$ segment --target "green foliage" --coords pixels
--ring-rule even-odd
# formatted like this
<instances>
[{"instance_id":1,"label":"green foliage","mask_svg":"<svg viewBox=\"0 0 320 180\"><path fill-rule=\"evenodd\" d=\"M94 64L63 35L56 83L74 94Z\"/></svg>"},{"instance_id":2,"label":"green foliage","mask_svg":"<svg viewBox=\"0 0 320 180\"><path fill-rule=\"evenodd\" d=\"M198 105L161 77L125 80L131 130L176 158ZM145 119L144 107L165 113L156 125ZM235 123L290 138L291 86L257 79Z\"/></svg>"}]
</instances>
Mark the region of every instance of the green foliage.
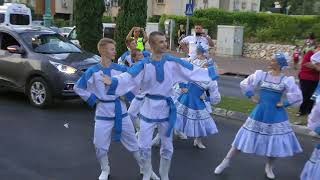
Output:
<instances>
[{"instance_id":1,"label":"green foliage","mask_svg":"<svg viewBox=\"0 0 320 180\"><path fill-rule=\"evenodd\" d=\"M102 22L105 23L112 23L113 21L112 22L112 17L110 16L103 16L102 18Z\"/></svg>"},{"instance_id":2,"label":"green foliage","mask_svg":"<svg viewBox=\"0 0 320 180\"><path fill-rule=\"evenodd\" d=\"M148 18L148 22L157 23L160 21L161 16L159 15L154 15L149 17Z\"/></svg>"},{"instance_id":3,"label":"green foliage","mask_svg":"<svg viewBox=\"0 0 320 180\"><path fill-rule=\"evenodd\" d=\"M204 27L209 30L209 35L214 38L216 38L218 25L237 25L245 27L244 31L244 37L245 41L250 42L267 42L288 43L292 43L299 39L304 39L309 32L320 32L316 24L320 23L320 16L289 16L281 14L253 13L255 12L232 12L224 11L219 9L211 8L203 10L196 10L193 17L190 18L190 27L192 27L195 22L201 23ZM163 23L167 19L175 19L177 26L180 24L186 24L186 18L183 16L167 15L163 15L160 19L160 27L164 27ZM320 35L317 35L318 38Z\"/></svg>"},{"instance_id":4,"label":"green foliage","mask_svg":"<svg viewBox=\"0 0 320 180\"><path fill-rule=\"evenodd\" d=\"M116 19L116 23L115 40L117 43L117 55L120 56L127 49L125 44L125 40L127 35L134 26L136 26L144 28L146 27L147 13L147 0L120 0L119 3L120 7L118 15Z\"/></svg>"},{"instance_id":5,"label":"green foliage","mask_svg":"<svg viewBox=\"0 0 320 180\"><path fill-rule=\"evenodd\" d=\"M60 18L54 18L53 22L53 26L54 25L58 27L61 27L70 26L70 21L69 20L65 20Z\"/></svg>"},{"instance_id":6,"label":"green foliage","mask_svg":"<svg viewBox=\"0 0 320 180\"><path fill-rule=\"evenodd\" d=\"M103 1L99 0L90 0L92 1L84 0L77 0L76 3L75 17L77 30L77 37L80 42L81 47L86 50L93 53L97 53L97 44L99 40L103 37L102 32L103 27L102 26L102 17L105 10L104 3Z\"/></svg>"}]
</instances>

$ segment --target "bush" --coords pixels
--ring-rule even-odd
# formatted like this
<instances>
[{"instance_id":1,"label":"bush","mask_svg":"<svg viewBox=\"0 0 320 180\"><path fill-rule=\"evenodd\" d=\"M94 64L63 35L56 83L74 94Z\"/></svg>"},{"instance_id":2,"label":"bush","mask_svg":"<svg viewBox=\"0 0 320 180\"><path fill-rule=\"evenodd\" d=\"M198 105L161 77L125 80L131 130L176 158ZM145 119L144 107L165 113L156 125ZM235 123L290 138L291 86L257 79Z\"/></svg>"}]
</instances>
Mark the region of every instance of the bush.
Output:
<instances>
[{"instance_id":1,"label":"bush","mask_svg":"<svg viewBox=\"0 0 320 180\"><path fill-rule=\"evenodd\" d=\"M54 25L58 27L61 27L70 26L70 21L69 20L65 20L60 18L54 18L53 22L53 26Z\"/></svg>"},{"instance_id":2,"label":"bush","mask_svg":"<svg viewBox=\"0 0 320 180\"><path fill-rule=\"evenodd\" d=\"M320 38L320 33L319 29L320 20L319 16L290 16L279 14L256 13L252 12L231 12L225 11L218 9L212 8L202 10L196 10L193 17L190 18L190 27L192 27L195 22L200 22L203 26L209 30L209 35L215 38L217 34L217 25L235 25L244 26L244 37L245 41L254 42L268 42L287 43L291 43L299 39L304 39L309 32L319 32L316 36ZM186 23L186 17L182 16L164 15L160 18L160 27L164 27L163 23L167 19L174 19L177 25Z\"/></svg>"},{"instance_id":3,"label":"bush","mask_svg":"<svg viewBox=\"0 0 320 180\"><path fill-rule=\"evenodd\" d=\"M159 15L155 15L148 17L148 20L146 21L154 23L159 23L161 16Z\"/></svg>"},{"instance_id":4,"label":"bush","mask_svg":"<svg viewBox=\"0 0 320 180\"><path fill-rule=\"evenodd\" d=\"M112 23L113 21L112 22L112 17L110 16L103 16L102 19L102 23Z\"/></svg>"}]
</instances>

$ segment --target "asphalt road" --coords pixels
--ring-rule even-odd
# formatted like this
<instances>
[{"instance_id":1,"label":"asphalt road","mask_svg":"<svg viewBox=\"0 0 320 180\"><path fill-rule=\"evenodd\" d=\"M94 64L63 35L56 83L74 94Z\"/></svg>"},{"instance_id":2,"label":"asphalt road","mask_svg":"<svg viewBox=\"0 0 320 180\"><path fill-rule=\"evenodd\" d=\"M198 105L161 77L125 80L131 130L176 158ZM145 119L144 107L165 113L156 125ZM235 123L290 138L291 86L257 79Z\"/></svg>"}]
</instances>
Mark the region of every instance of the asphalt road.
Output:
<instances>
[{"instance_id":1,"label":"asphalt road","mask_svg":"<svg viewBox=\"0 0 320 180\"><path fill-rule=\"evenodd\" d=\"M246 97L242 95L240 87L240 82L245 78L238 76L226 76L222 75L218 80L219 92L224 96L232 96L244 98Z\"/></svg>"},{"instance_id":2,"label":"asphalt road","mask_svg":"<svg viewBox=\"0 0 320 180\"><path fill-rule=\"evenodd\" d=\"M24 96L18 93L0 91L0 180L96 180L99 174L99 166L95 158L94 148L92 144L93 126L93 120L94 112L79 100L67 101L59 101L49 109L42 110L31 107ZM220 133L206 138L204 141L207 146L207 150L199 150L192 147L192 140L177 140L174 142L175 150L172 162L172 166L170 174L171 180L262 180L266 179L264 173L265 158L252 155L242 154L234 159L231 167L221 176L215 176L213 172L214 168L224 157L237 131L241 125L241 122L220 118L216 118L217 125L219 129ZM279 180L297 180L304 165L312 152L313 146L316 142L310 137L299 136L299 139L304 149L303 153L299 154L292 158L286 158L277 160L275 166L275 172ZM111 172L111 176L110 180L138 180L142 178L138 174L138 168L131 154L127 152L121 144L113 143L110 152ZM153 165L156 172L158 172L159 152L159 148L154 148L153 153ZM69 128L63 126L68 122Z\"/></svg>"}]
</instances>

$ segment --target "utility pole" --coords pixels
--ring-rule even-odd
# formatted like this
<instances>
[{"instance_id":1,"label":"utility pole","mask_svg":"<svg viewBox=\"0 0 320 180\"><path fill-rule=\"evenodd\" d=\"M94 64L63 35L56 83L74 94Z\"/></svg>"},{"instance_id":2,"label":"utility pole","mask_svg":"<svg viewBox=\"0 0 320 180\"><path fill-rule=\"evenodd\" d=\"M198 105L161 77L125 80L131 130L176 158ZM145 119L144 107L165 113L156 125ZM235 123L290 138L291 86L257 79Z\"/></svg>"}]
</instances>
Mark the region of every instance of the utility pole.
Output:
<instances>
[{"instance_id":1,"label":"utility pole","mask_svg":"<svg viewBox=\"0 0 320 180\"><path fill-rule=\"evenodd\" d=\"M45 0L45 13L43 17L44 21L44 26L49 27L51 26L53 18L52 19L51 12L51 0Z\"/></svg>"}]
</instances>

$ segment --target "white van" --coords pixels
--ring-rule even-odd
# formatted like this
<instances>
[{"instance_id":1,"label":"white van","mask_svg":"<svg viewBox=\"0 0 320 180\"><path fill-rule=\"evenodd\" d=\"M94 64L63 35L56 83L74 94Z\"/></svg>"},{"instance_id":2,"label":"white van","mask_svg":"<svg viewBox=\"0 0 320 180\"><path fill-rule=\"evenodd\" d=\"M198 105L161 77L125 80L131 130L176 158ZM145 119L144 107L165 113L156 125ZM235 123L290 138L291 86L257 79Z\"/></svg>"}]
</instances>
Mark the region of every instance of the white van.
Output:
<instances>
[{"instance_id":1,"label":"white van","mask_svg":"<svg viewBox=\"0 0 320 180\"><path fill-rule=\"evenodd\" d=\"M0 24L3 25L31 25L32 21L31 10L25 4L9 3L4 3L4 5L0 6Z\"/></svg>"}]
</instances>

